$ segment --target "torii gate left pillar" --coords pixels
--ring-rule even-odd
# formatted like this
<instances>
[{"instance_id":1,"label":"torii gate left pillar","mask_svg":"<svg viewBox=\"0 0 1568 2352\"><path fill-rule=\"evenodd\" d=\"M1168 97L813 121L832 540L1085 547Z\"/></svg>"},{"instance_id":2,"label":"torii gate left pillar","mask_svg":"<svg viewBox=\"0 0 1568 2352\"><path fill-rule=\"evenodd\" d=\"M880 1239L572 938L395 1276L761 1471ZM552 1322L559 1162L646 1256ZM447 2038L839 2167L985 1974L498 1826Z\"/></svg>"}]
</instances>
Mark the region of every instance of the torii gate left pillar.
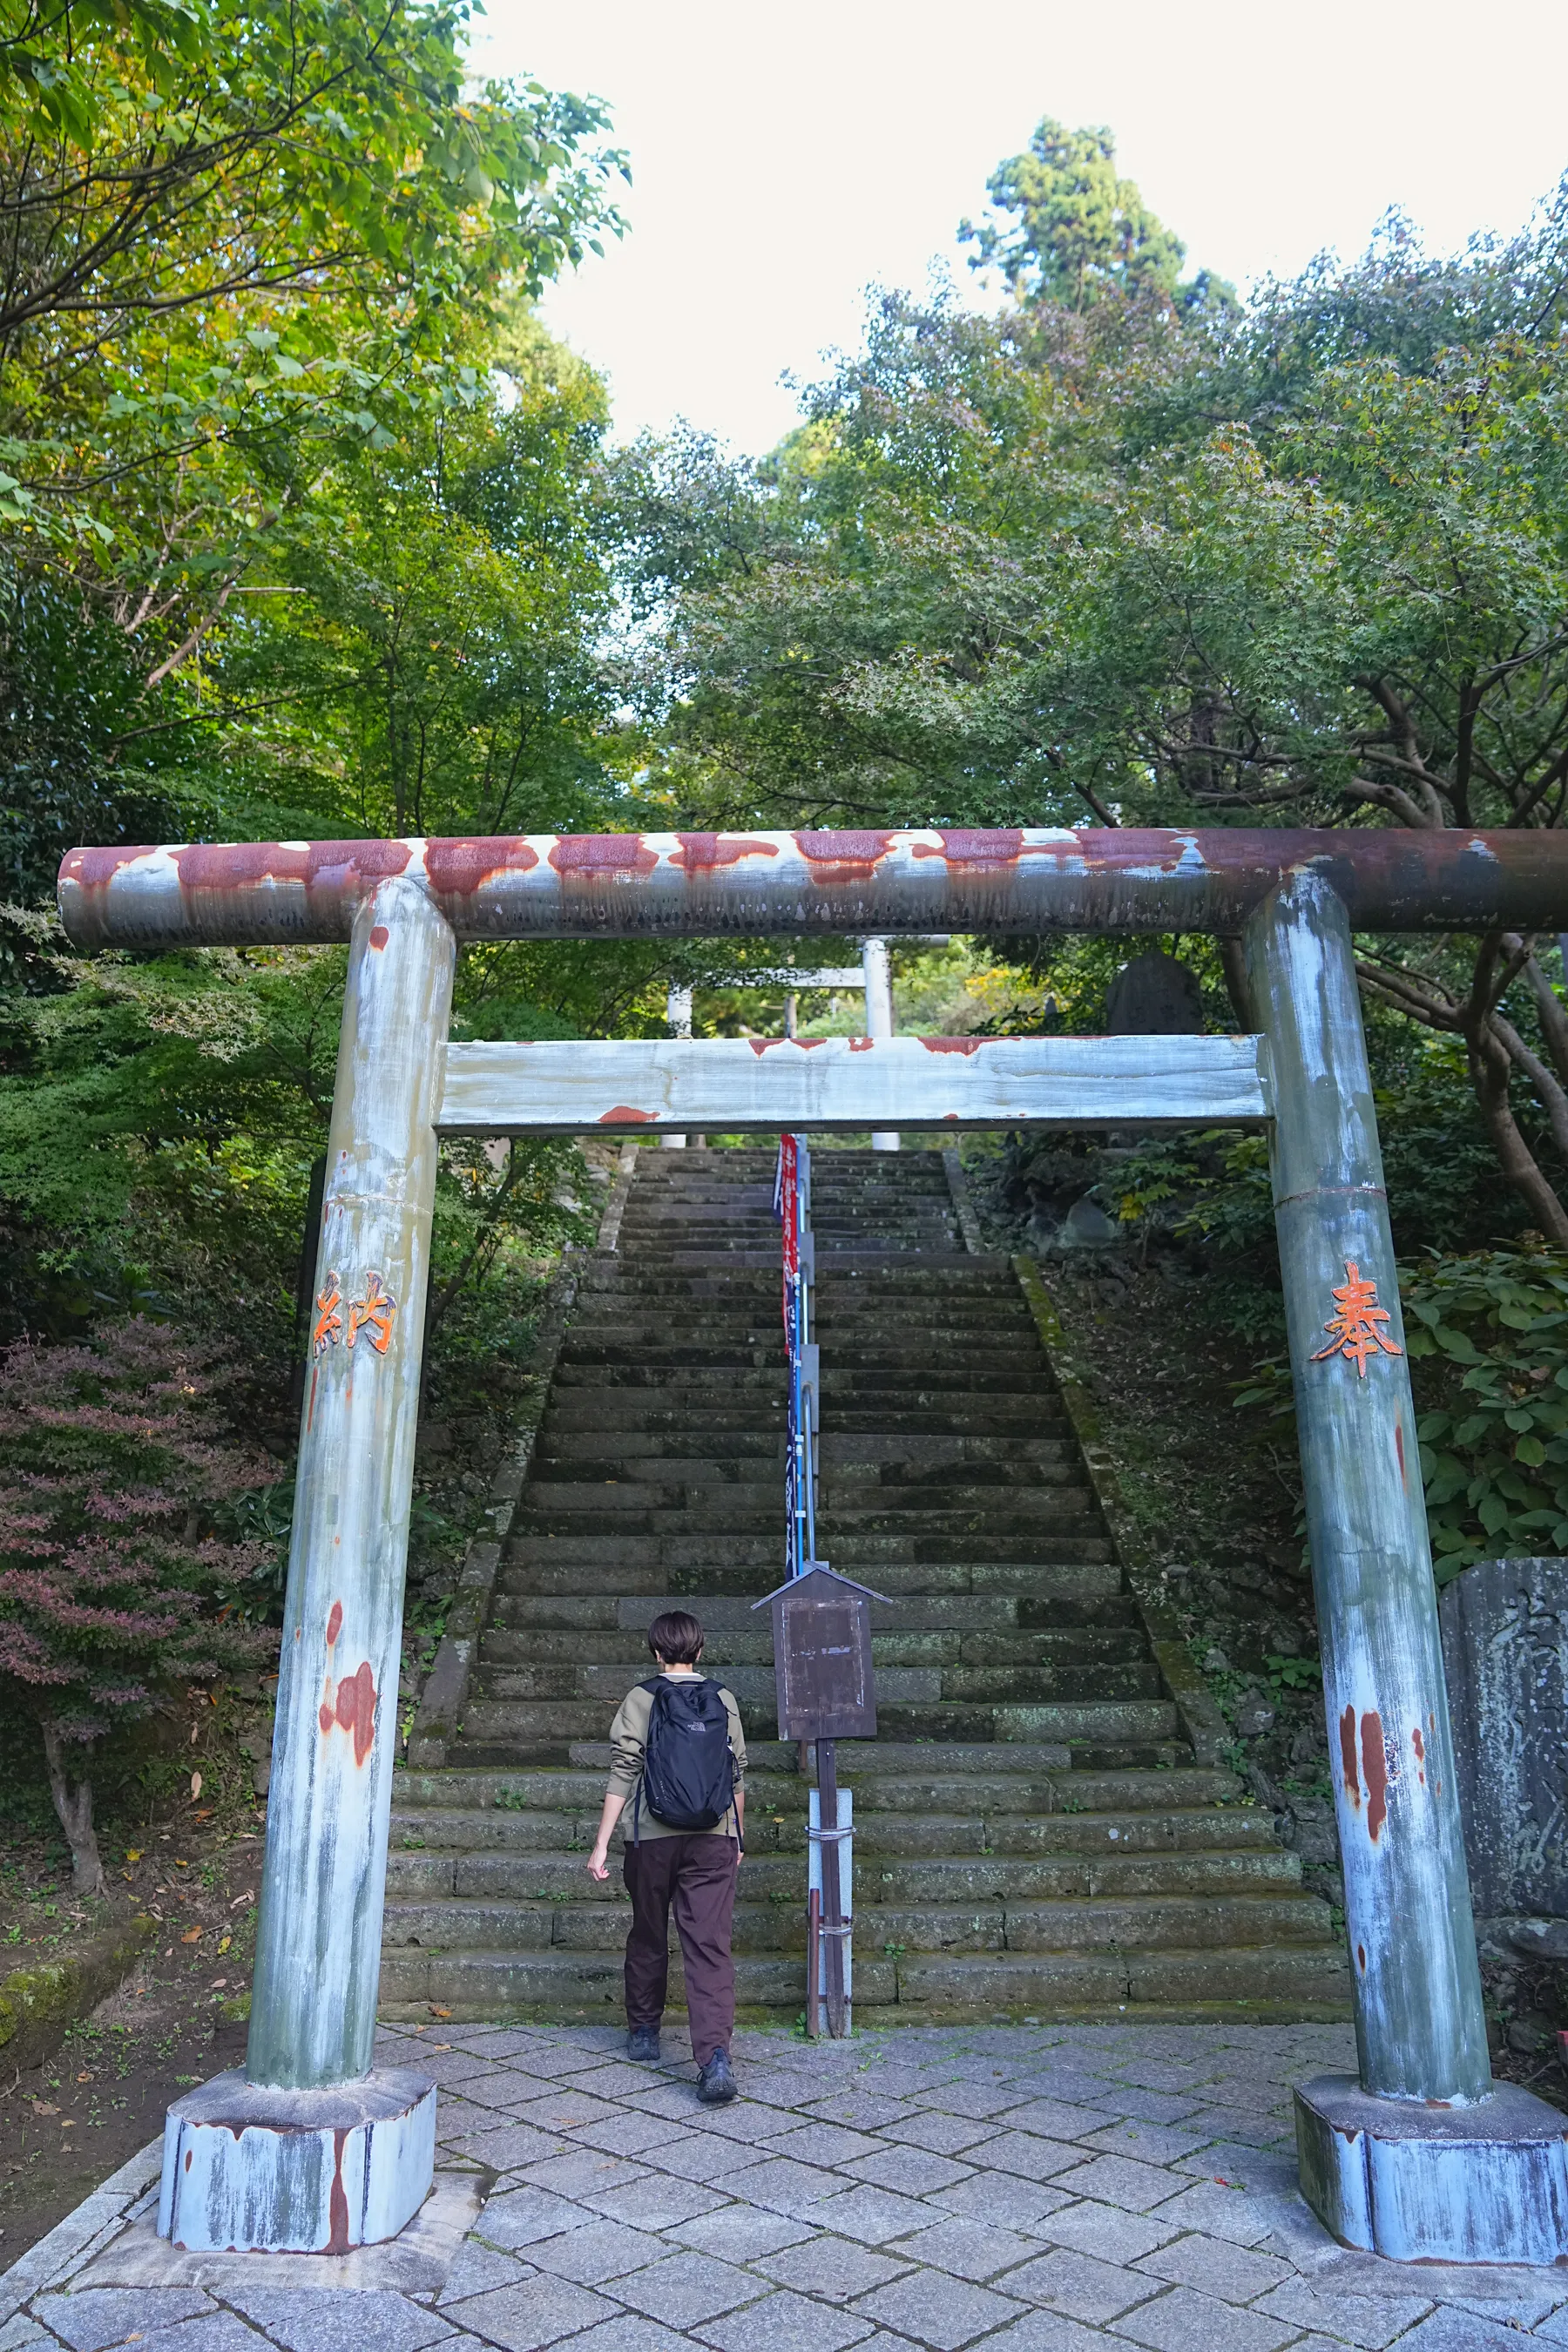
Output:
<instances>
[{"instance_id":1,"label":"torii gate left pillar","mask_svg":"<svg viewBox=\"0 0 1568 2352\"><path fill-rule=\"evenodd\" d=\"M437 1151L437 1129L457 943L447 920L415 881L383 880L355 912L330 1139L281 1654L266 1853L246 2068L213 2079L168 2110L158 2231L187 2249L340 2251L393 2237L423 2204L434 2177L436 2088L421 2074L373 2067L407 1540Z\"/></svg>"}]
</instances>

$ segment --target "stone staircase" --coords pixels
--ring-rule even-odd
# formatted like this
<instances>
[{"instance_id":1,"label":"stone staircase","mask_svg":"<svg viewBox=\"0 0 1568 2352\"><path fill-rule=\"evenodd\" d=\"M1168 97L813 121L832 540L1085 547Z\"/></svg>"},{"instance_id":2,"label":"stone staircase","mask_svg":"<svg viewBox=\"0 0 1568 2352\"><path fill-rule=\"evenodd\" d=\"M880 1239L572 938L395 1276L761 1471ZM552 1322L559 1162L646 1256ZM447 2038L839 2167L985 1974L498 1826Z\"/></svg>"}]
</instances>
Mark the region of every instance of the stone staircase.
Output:
<instances>
[{"instance_id":1,"label":"stone staircase","mask_svg":"<svg viewBox=\"0 0 1568 2352\"><path fill-rule=\"evenodd\" d=\"M940 1152L820 1151L813 1165L824 1422L818 1551L889 1598L873 1610L880 1738L838 1751L856 1804L856 1997L860 2021L1120 2013L1309 2017L1345 2012L1345 1958L1325 1905L1301 1892L1299 1864L1227 1772L1198 1767L1118 1562L1030 1313L1008 1261L963 1252ZM596 1889L583 1867L603 1794L608 1719L629 1684L648 1673L645 1627L668 1598L689 1600L710 1633L707 1663L737 1694L750 1744L748 1849L734 1925L741 2002L792 2017L803 2007L805 1780L776 1738L769 1617L750 1608L783 1574L784 1368L772 1152L639 1152L616 1249L587 1260L447 1769L399 1775L395 1798L382 1991L393 2013L437 2005L460 2015L613 2016L627 1912L617 1873Z\"/></svg>"}]
</instances>

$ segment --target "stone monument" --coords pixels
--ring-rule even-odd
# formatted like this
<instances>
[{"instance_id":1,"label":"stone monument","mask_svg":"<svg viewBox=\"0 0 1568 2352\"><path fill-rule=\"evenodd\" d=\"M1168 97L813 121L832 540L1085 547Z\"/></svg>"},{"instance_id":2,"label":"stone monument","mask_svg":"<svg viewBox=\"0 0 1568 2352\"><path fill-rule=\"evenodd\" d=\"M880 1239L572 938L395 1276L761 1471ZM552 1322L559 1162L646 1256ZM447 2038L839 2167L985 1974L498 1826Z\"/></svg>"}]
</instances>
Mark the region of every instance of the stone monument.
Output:
<instances>
[{"instance_id":1,"label":"stone monument","mask_svg":"<svg viewBox=\"0 0 1568 2352\"><path fill-rule=\"evenodd\" d=\"M1108 1034L1201 1034L1205 1029L1201 988L1193 969L1177 959L1160 951L1147 951L1131 959L1110 983L1106 1001L1106 1031Z\"/></svg>"},{"instance_id":2,"label":"stone monument","mask_svg":"<svg viewBox=\"0 0 1568 2352\"><path fill-rule=\"evenodd\" d=\"M1472 1902L1478 1920L1568 1918L1568 1559L1545 1558L1483 1561L1462 1571L1439 1595L1439 1618Z\"/></svg>"}]
</instances>

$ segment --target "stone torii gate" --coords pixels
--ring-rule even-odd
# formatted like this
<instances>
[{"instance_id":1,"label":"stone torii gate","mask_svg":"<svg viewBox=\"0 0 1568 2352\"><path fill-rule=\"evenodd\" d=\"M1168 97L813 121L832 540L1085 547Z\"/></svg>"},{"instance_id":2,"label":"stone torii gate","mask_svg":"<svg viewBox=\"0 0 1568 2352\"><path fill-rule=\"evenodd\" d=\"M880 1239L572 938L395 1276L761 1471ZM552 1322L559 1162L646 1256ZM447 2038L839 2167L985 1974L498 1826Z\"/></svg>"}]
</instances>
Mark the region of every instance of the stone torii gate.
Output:
<instances>
[{"instance_id":1,"label":"stone torii gate","mask_svg":"<svg viewBox=\"0 0 1568 2352\"><path fill-rule=\"evenodd\" d=\"M437 1148L441 1134L1251 1123L1268 1127L1343 1864L1361 2079L1321 2077L1296 2095L1302 2189L1337 2238L1402 2259L1550 2262L1568 2253L1568 2125L1553 2108L1490 2077L1397 1285L1352 958L1351 931L1558 930L1568 919L1568 836L1556 833L942 831L622 835L77 849L62 862L58 899L68 935L83 949L348 941L351 956L330 1139L283 1642L247 2062L169 2110L159 2228L185 2246L342 2249L394 2236L420 2206L432 2180L435 2089L418 2075L372 2071L406 1538ZM459 940L575 937L1207 930L1244 940L1254 1034L1226 1037L1000 1040L944 1039L447 1045L452 975Z\"/></svg>"}]
</instances>

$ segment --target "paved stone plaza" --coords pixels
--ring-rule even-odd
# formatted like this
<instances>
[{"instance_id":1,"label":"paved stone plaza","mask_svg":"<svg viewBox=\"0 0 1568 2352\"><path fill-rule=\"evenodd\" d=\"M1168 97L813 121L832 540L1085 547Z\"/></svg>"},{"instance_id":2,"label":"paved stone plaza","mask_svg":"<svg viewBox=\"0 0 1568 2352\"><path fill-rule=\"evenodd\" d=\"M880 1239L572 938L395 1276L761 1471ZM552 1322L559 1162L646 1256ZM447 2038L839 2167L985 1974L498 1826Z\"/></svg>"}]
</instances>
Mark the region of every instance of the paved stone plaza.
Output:
<instances>
[{"instance_id":1,"label":"paved stone plaza","mask_svg":"<svg viewBox=\"0 0 1568 2352\"><path fill-rule=\"evenodd\" d=\"M814 2047L780 2032L737 2036L742 2100L711 2113L696 2105L683 2038L668 2033L662 2070L630 2067L612 2030L434 2026L383 2034L381 2063L419 2063L442 2084L438 2187L426 2215L458 2214L446 2240L432 2220L422 2253L388 2249L352 2257L360 2284L346 2289L328 2257L179 2257L151 2236L158 2155L150 2149L0 2279L0 2352L33 2345L99 2352L124 2344L163 2352L422 2352L426 2346L523 2352L1101 2352L1109 2345L1161 2352L1505 2351L1523 2336L1568 2346L1568 2273L1396 2266L1335 2247L1295 2193L1289 2082L1319 2071L1354 2068L1348 2027L1125 2026L904 2031Z\"/></svg>"}]
</instances>

